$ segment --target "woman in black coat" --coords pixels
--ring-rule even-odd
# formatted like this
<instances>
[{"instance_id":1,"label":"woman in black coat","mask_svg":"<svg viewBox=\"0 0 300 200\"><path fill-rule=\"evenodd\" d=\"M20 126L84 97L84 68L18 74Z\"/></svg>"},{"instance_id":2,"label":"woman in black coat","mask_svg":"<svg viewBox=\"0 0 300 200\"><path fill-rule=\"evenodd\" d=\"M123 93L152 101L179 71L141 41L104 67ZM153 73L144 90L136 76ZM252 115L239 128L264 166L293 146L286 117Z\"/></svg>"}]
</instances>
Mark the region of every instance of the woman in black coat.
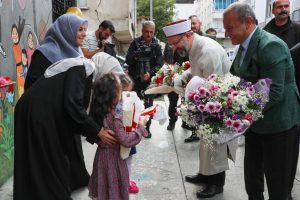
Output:
<instances>
[{"instance_id":1,"label":"woman in black coat","mask_svg":"<svg viewBox=\"0 0 300 200\"><path fill-rule=\"evenodd\" d=\"M109 143L113 142L113 138L109 136L108 131L103 129L101 124L97 124L87 115L86 110L89 100L92 77L94 69L94 65L81 57L77 57L74 50L73 59L70 55L66 56L56 44L60 43L49 42L49 46L43 50L37 50L36 55L47 57L49 63L55 63L49 67L39 66L44 68L25 92L18 101L15 110L15 129L14 127L15 149L14 180L14 200L21 200L45 199L54 200L63 200L70 199L71 190L83 184L87 184L89 175L86 172L82 155L81 142L75 139L80 138L80 134L84 134L91 143L96 142L99 136L102 141ZM72 14L67 14L58 19L52 26L56 26L62 30L62 34L66 34L67 29L70 39L66 45L77 47L82 44L83 40L86 35L87 22ZM37 68L32 67L30 74L39 74L31 72L38 72ZM39 62L39 60L32 60L32 64ZM40 60L41 64L46 63L45 60ZM42 72L47 68L46 73ZM68 47L62 45L64 49ZM63 57L71 57L67 59ZM51 27L48 32L52 30Z\"/></svg>"}]
</instances>

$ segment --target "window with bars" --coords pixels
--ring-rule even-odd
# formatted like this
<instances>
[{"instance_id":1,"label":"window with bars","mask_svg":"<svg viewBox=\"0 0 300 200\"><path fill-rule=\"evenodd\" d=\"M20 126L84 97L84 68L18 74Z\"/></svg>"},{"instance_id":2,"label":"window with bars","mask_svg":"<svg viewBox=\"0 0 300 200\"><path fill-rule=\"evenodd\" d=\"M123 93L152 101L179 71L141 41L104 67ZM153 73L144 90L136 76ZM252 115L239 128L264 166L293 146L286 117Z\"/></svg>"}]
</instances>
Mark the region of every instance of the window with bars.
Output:
<instances>
[{"instance_id":1,"label":"window with bars","mask_svg":"<svg viewBox=\"0 0 300 200\"><path fill-rule=\"evenodd\" d=\"M214 0L214 9L217 11L225 10L229 5L233 3L239 1L237 0Z\"/></svg>"},{"instance_id":2,"label":"window with bars","mask_svg":"<svg viewBox=\"0 0 300 200\"><path fill-rule=\"evenodd\" d=\"M66 12L67 8L71 7L72 6L77 6L76 0L52 0L52 12L53 22L60 16L64 14Z\"/></svg>"}]
</instances>

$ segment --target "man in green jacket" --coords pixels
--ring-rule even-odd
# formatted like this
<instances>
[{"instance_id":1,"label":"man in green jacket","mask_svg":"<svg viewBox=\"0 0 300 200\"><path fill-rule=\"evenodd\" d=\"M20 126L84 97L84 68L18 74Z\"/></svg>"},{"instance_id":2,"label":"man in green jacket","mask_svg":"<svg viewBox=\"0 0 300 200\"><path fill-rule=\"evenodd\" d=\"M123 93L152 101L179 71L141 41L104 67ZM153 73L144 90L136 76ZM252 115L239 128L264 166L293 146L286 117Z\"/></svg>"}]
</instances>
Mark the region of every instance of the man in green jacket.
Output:
<instances>
[{"instance_id":1,"label":"man in green jacket","mask_svg":"<svg viewBox=\"0 0 300 200\"><path fill-rule=\"evenodd\" d=\"M245 147L244 172L246 191L250 200L263 200L264 182L264 174L266 178L270 200L284 200L288 199L289 187L294 155L299 153L299 140L297 141L298 124L300 123L300 102L299 95L295 81L294 68L288 46L281 40L277 37L257 27L255 23L256 19L254 12L248 4L242 3L234 3L229 6L223 14L223 22L225 30L225 35L229 37L234 45L240 45L239 51L231 67L231 73L249 81L255 82L262 78L270 78L272 82L269 95L269 100L263 112L264 117L253 123L249 130L245 133Z\"/></svg>"}]
</instances>

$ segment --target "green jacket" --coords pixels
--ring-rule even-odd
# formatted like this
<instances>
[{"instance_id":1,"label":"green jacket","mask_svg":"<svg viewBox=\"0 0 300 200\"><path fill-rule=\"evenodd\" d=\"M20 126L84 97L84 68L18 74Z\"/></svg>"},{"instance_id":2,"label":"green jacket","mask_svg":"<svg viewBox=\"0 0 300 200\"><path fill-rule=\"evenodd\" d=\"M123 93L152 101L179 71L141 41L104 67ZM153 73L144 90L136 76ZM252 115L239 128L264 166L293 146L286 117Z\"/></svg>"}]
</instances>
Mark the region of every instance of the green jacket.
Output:
<instances>
[{"instance_id":1,"label":"green jacket","mask_svg":"<svg viewBox=\"0 0 300 200\"><path fill-rule=\"evenodd\" d=\"M272 82L269 95L269 100L263 112L264 117L258 120L252 124L251 129L254 132L263 134L281 132L289 129L296 125L300 124L300 100L298 91L295 80L294 68L289 49L283 41L277 37L257 27L251 39L243 61L239 69L236 69L234 61L231 68L231 73L254 83L259 79L264 78L270 78Z\"/></svg>"}]
</instances>

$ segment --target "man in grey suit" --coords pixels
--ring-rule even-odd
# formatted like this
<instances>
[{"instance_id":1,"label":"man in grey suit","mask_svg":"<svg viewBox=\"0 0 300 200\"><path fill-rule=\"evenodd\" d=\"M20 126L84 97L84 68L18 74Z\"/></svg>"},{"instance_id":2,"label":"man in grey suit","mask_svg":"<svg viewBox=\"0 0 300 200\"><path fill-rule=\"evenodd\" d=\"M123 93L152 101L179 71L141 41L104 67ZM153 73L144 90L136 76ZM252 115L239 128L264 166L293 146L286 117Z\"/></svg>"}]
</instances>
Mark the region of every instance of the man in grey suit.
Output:
<instances>
[{"instance_id":1,"label":"man in grey suit","mask_svg":"<svg viewBox=\"0 0 300 200\"><path fill-rule=\"evenodd\" d=\"M287 200L289 197L289 185L292 177L293 161L293 157L299 153L298 125L300 124L300 100L298 91L295 80L294 68L289 49L285 42L274 35L267 32L256 26L256 18L254 12L248 4L242 3L233 3L223 12L223 22L225 30L225 36L230 37L233 45L240 45L239 51L231 67L231 73L253 83L262 78L270 78L272 82L269 95L269 101L263 111L264 117L254 122L245 134L244 176L245 180L246 191L250 200L263 200L264 184L264 174L266 178L270 200Z\"/></svg>"}]
</instances>

